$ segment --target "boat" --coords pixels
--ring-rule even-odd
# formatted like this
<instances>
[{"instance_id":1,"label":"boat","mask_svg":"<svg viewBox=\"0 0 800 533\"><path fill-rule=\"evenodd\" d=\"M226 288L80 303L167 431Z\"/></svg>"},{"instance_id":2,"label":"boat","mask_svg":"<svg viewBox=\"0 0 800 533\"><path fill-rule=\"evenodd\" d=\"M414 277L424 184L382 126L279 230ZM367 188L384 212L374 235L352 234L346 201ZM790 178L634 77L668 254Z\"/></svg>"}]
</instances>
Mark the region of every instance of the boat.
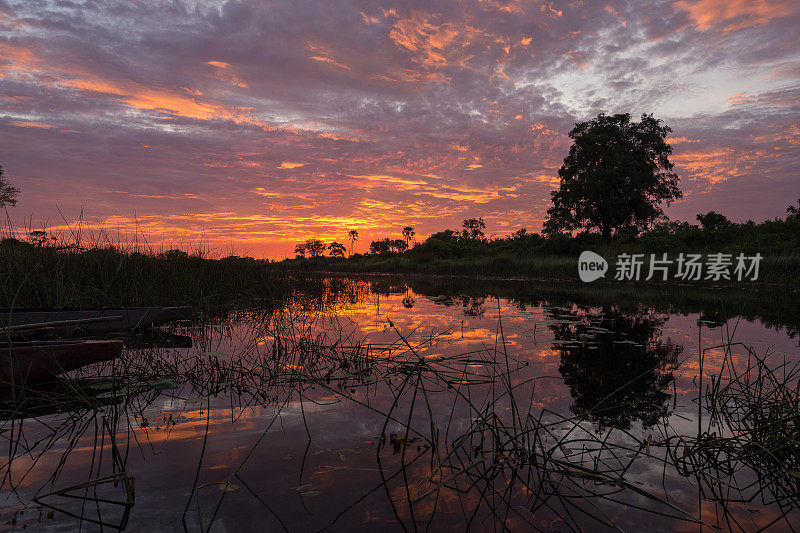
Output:
<instances>
[{"instance_id":1,"label":"boat","mask_svg":"<svg viewBox=\"0 0 800 533\"><path fill-rule=\"evenodd\" d=\"M138 330L167 324L175 321L191 319L192 307L182 306L180 307L149 307L90 309L37 310L23 309L0 313L0 330L19 332L42 329L49 329L56 333L85 333L94 334Z\"/></svg>"},{"instance_id":2,"label":"boat","mask_svg":"<svg viewBox=\"0 0 800 533\"><path fill-rule=\"evenodd\" d=\"M48 379L58 375L90 364L109 360L119 356L123 348L123 342L119 340L84 340L80 341L50 341L16 342L0 344L0 386L16 385Z\"/></svg>"}]
</instances>

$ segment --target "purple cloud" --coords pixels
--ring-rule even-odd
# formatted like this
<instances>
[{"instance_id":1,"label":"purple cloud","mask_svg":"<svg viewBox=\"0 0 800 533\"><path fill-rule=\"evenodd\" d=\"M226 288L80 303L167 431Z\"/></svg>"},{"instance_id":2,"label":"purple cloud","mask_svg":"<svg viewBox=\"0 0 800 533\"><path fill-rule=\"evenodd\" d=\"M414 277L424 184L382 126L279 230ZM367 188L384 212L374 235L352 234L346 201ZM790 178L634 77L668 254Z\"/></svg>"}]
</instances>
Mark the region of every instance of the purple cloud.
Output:
<instances>
[{"instance_id":1,"label":"purple cloud","mask_svg":"<svg viewBox=\"0 0 800 533\"><path fill-rule=\"evenodd\" d=\"M160 5L110 1L0 0L0 162L23 193L13 221L33 220L35 225L63 226L80 218L126 235L136 230L154 242L183 245L199 243L272 257L290 253L294 242L312 236L345 241L347 229L358 228L362 244L411 224L420 236L458 224L467 216L484 216L492 233L540 227L573 124L602 112L654 113L673 127L674 159L686 197L669 209L671 217L692 220L697 212L715 209L738 219L779 217L798 188L800 66L792 51L798 39L798 10L793 2L756 3L713 0L637 3L487 1L463 2L285 2L183 1Z\"/></svg>"}]
</instances>

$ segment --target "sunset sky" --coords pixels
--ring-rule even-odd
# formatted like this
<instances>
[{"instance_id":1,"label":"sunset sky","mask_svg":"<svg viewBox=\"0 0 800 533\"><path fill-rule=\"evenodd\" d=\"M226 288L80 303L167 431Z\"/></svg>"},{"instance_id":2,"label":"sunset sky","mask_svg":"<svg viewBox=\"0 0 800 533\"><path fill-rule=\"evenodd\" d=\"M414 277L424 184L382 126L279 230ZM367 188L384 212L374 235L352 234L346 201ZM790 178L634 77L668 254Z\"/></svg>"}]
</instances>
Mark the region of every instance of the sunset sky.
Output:
<instances>
[{"instance_id":1,"label":"sunset sky","mask_svg":"<svg viewBox=\"0 0 800 533\"><path fill-rule=\"evenodd\" d=\"M217 253L279 258L291 254L295 243L309 237L345 242L348 229L360 231L356 250L365 250L372 238L400 236L401 227L411 224L422 237L473 216L484 216L489 234L506 234L522 227L539 231L569 140L572 123L604 113L653 113L672 127L673 158L685 197L667 210L671 218L694 221L696 213L717 209L736 221L780 217L800 193L800 2L752 0L608 1L422 1L0 0L0 166L23 194L9 215L16 226L57 227L83 216L85 224L129 236L135 228L156 246L210 246Z\"/></svg>"}]
</instances>

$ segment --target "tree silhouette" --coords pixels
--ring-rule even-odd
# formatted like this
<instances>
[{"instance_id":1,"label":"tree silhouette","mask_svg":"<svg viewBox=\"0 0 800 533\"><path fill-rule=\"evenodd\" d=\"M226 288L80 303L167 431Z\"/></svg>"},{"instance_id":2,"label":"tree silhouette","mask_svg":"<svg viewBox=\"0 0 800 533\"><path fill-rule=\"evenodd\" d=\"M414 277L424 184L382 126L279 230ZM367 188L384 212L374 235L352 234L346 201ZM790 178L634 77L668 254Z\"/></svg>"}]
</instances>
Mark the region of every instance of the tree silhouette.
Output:
<instances>
[{"instance_id":1,"label":"tree silhouette","mask_svg":"<svg viewBox=\"0 0 800 533\"><path fill-rule=\"evenodd\" d=\"M12 206L16 205L19 190L3 178L3 173L2 166L0 166L0 208L4 207L8 205Z\"/></svg>"},{"instance_id":2,"label":"tree silhouette","mask_svg":"<svg viewBox=\"0 0 800 533\"><path fill-rule=\"evenodd\" d=\"M463 232L463 238L468 239L483 240L485 236L483 231L486 227L485 223L481 217L477 218L465 219L462 224L464 229Z\"/></svg>"},{"instance_id":3,"label":"tree silhouette","mask_svg":"<svg viewBox=\"0 0 800 533\"><path fill-rule=\"evenodd\" d=\"M359 236L357 230L354 229L349 231L348 236L350 243L350 254L351 256L353 252L354 242L359 239L358 238Z\"/></svg>"},{"instance_id":4,"label":"tree silhouette","mask_svg":"<svg viewBox=\"0 0 800 533\"><path fill-rule=\"evenodd\" d=\"M295 246L295 253L297 258L305 258L306 252L307 252L306 245L305 243L300 243Z\"/></svg>"},{"instance_id":5,"label":"tree silhouette","mask_svg":"<svg viewBox=\"0 0 800 533\"><path fill-rule=\"evenodd\" d=\"M408 247L406 242L402 239L396 239L384 238L384 239L373 241L370 244L369 250L371 254L384 254L396 252L401 253L405 251Z\"/></svg>"},{"instance_id":6,"label":"tree silhouette","mask_svg":"<svg viewBox=\"0 0 800 533\"><path fill-rule=\"evenodd\" d=\"M797 201L798 205L797 206L791 205L786 209L787 219L789 218L800 219L800 197Z\"/></svg>"},{"instance_id":7,"label":"tree silhouette","mask_svg":"<svg viewBox=\"0 0 800 533\"><path fill-rule=\"evenodd\" d=\"M346 249L344 245L337 242L332 242L328 245L329 255L332 257L344 257Z\"/></svg>"},{"instance_id":8,"label":"tree silhouette","mask_svg":"<svg viewBox=\"0 0 800 533\"><path fill-rule=\"evenodd\" d=\"M574 142L558 173L560 180L559 189L551 193L553 204L548 210L543 232L549 234L582 229L599 231L606 242L623 229L632 228L638 231L645 229L653 222L663 217L662 202L669 204L683 196L678 187L679 176L671 172L673 165L668 158L673 151L665 139L671 129L651 115L643 114L640 122L631 122L629 113L610 116L601 114L591 121L577 123L569 135Z\"/></svg>"},{"instance_id":9,"label":"tree silhouette","mask_svg":"<svg viewBox=\"0 0 800 533\"><path fill-rule=\"evenodd\" d=\"M697 219L704 229L714 230L722 228L731 224L730 220L724 215L710 210L707 214L697 214Z\"/></svg>"},{"instance_id":10,"label":"tree silhouette","mask_svg":"<svg viewBox=\"0 0 800 533\"><path fill-rule=\"evenodd\" d=\"M319 257L323 255L326 249L325 243L318 239L311 238L313 239L307 239L304 244L306 250L312 258Z\"/></svg>"},{"instance_id":11,"label":"tree silhouette","mask_svg":"<svg viewBox=\"0 0 800 533\"><path fill-rule=\"evenodd\" d=\"M55 243L57 237L53 235L48 235L45 230L35 230L28 233L28 242L34 245L39 247L43 246L49 242Z\"/></svg>"},{"instance_id":12,"label":"tree silhouette","mask_svg":"<svg viewBox=\"0 0 800 533\"><path fill-rule=\"evenodd\" d=\"M402 233L404 237L406 240L407 247L410 246L410 242L413 237L414 237L415 233L415 232L412 226L407 226L403 228Z\"/></svg>"}]
</instances>

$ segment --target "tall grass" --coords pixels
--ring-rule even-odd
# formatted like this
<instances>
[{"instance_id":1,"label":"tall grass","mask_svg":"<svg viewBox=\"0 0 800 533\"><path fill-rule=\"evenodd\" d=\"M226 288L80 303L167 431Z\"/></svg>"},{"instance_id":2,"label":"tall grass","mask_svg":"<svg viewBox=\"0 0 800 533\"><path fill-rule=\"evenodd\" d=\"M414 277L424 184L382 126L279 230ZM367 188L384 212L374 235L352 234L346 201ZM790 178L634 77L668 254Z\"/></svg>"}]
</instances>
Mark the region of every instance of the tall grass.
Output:
<instances>
[{"instance_id":1,"label":"tall grass","mask_svg":"<svg viewBox=\"0 0 800 533\"><path fill-rule=\"evenodd\" d=\"M676 440L670 450L670 458L682 474L693 477L709 499L725 505L733 488L742 499L775 506L780 510L779 517L784 517L800 506L800 387L800 363L767 352L759 355L752 347L730 341L713 349L723 351L723 362L699 398L707 414L706 427L701 427L697 436Z\"/></svg>"},{"instance_id":2,"label":"tall grass","mask_svg":"<svg viewBox=\"0 0 800 533\"><path fill-rule=\"evenodd\" d=\"M51 240L43 236L21 240L7 235L0 243L0 308L69 308L190 305L200 310L219 312L226 309L247 307L276 308L305 282L271 266L269 262L243 258L213 259L199 249L192 254L177 250L159 250L137 243L112 244L108 236L102 234L89 239L80 234L72 234L68 240Z\"/></svg>"}]
</instances>

